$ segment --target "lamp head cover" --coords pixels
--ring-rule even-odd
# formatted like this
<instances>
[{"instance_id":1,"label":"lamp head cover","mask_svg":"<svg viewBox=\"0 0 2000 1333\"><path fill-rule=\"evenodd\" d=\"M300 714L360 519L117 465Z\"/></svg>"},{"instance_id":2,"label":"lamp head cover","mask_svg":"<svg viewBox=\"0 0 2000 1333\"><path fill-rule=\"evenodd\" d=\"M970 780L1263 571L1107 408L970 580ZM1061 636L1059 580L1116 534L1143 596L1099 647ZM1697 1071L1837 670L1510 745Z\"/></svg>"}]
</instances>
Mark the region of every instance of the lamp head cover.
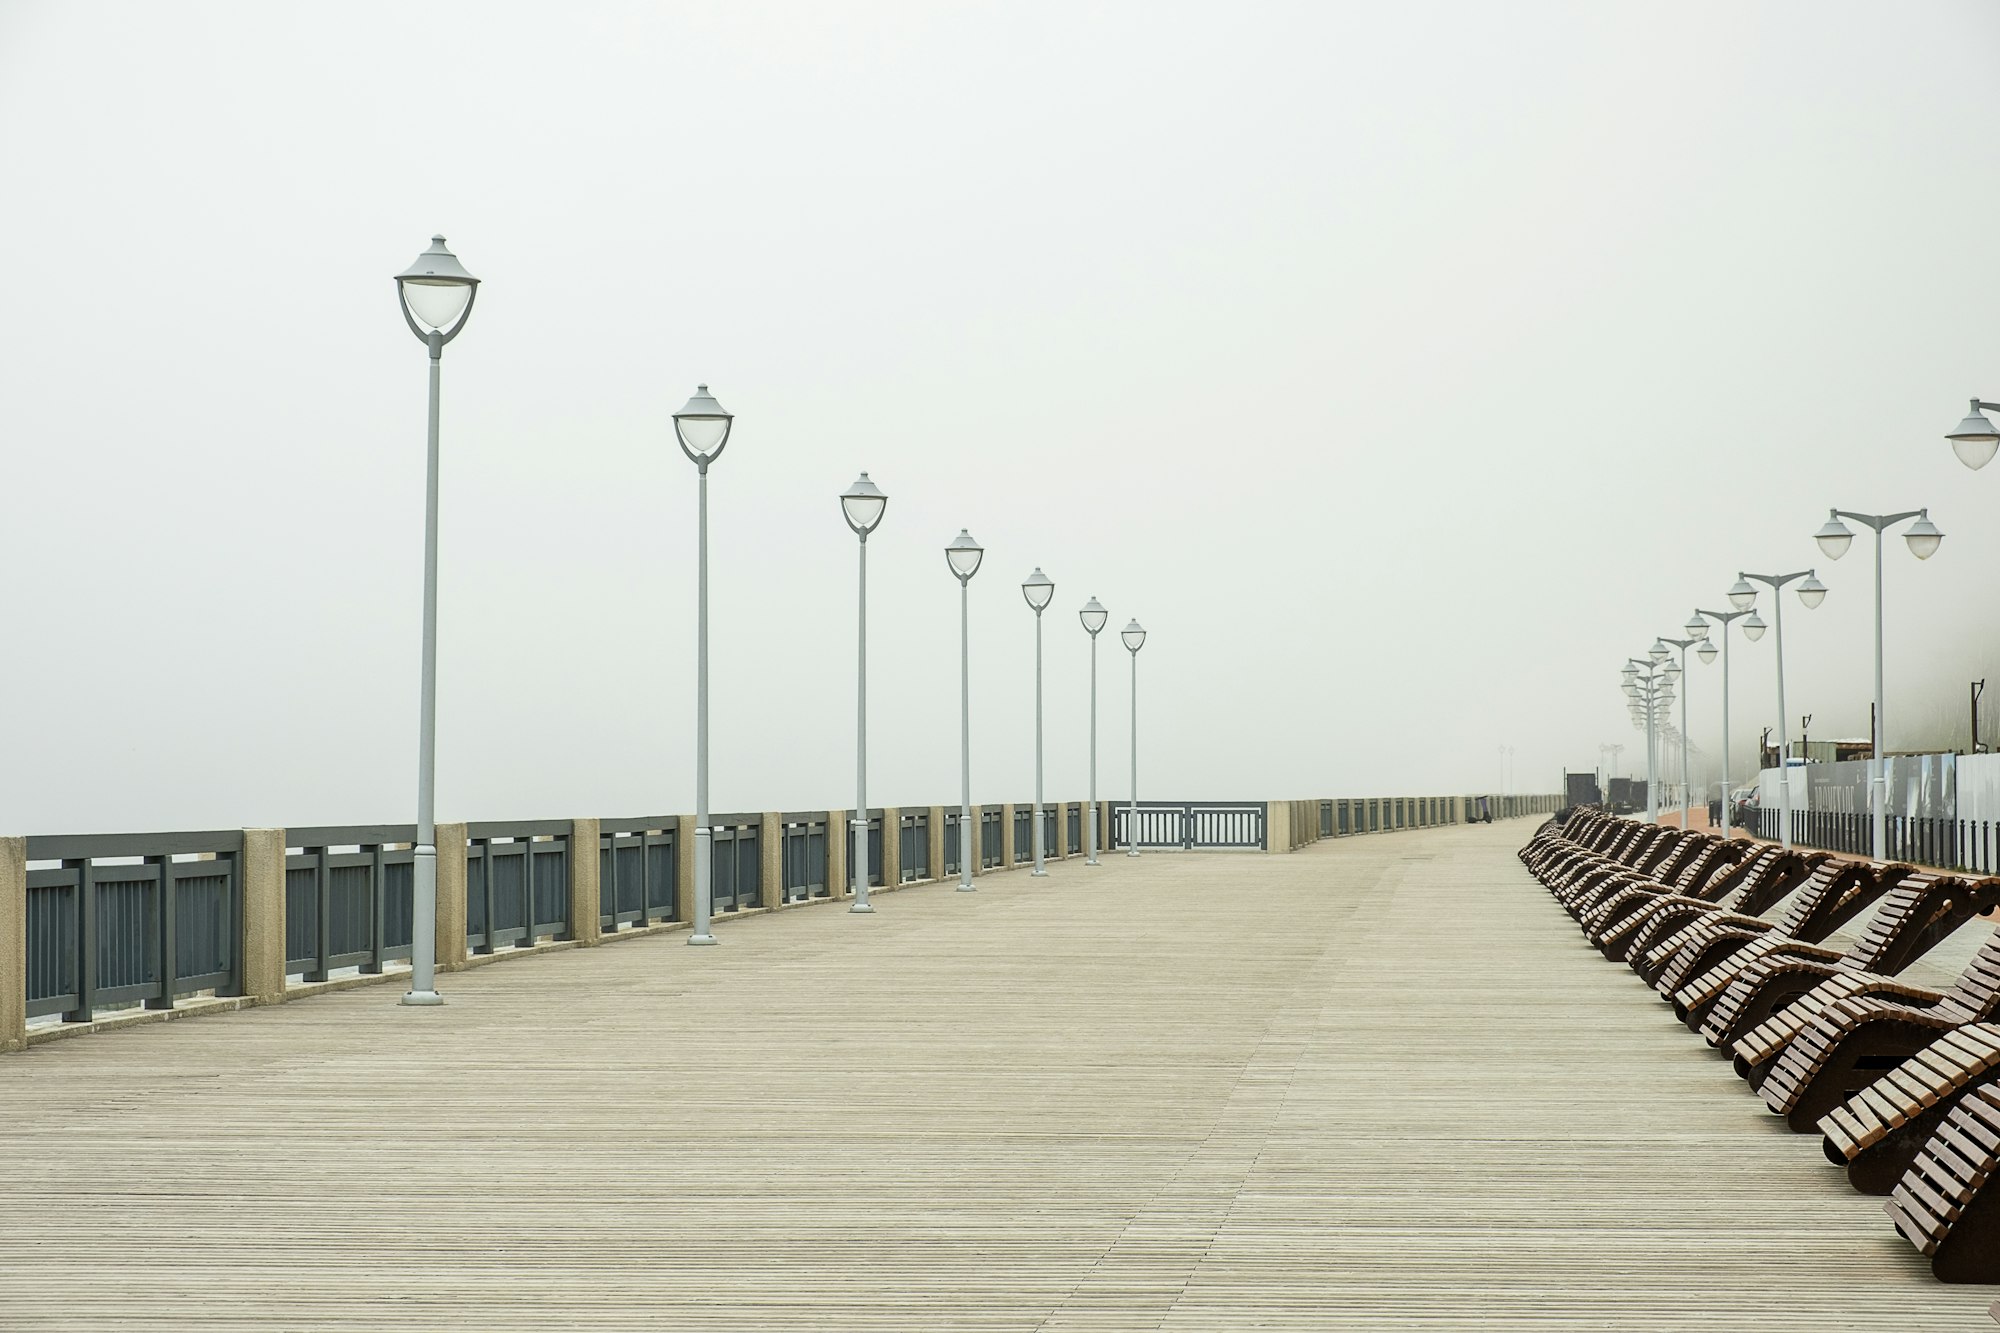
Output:
<instances>
[{"instance_id":1,"label":"lamp head cover","mask_svg":"<svg viewBox=\"0 0 2000 1333\"><path fill-rule=\"evenodd\" d=\"M949 569L963 583L968 582L978 570L983 559L983 549L970 535L968 530L963 529L944 549Z\"/></svg>"},{"instance_id":2,"label":"lamp head cover","mask_svg":"<svg viewBox=\"0 0 2000 1333\"><path fill-rule=\"evenodd\" d=\"M1969 468L1977 471L1991 461L2000 447L2000 432L1981 410L1979 401L1975 399L1967 416L1946 437L1960 461Z\"/></svg>"},{"instance_id":3,"label":"lamp head cover","mask_svg":"<svg viewBox=\"0 0 2000 1333\"><path fill-rule=\"evenodd\" d=\"M1108 620L1108 612L1093 596L1079 612L1080 620L1089 635L1094 638L1105 626Z\"/></svg>"},{"instance_id":4,"label":"lamp head cover","mask_svg":"<svg viewBox=\"0 0 2000 1333\"><path fill-rule=\"evenodd\" d=\"M707 385L702 384L673 418L677 438L685 454L705 472L707 465L717 458L726 446L734 417L725 410L711 394Z\"/></svg>"},{"instance_id":5,"label":"lamp head cover","mask_svg":"<svg viewBox=\"0 0 2000 1333\"><path fill-rule=\"evenodd\" d=\"M1135 654L1143 645L1147 636L1147 632L1136 619L1132 619L1121 633L1121 640L1128 650Z\"/></svg>"},{"instance_id":6,"label":"lamp head cover","mask_svg":"<svg viewBox=\"0 0 2000 1333\"><path fill-rule=\"evenodd\" d=\"M409 267L394 277L407 321L420 338L428 340L430 335L417 326L421 323L448 341L463 328L480 281L468 272L446 245L443 235L434 235L431 245L415 259Z\"/></svg>"},{"instance_id":7,"label":"lamp head cover","mask_svg":"<svg viewBox=\"0 0 2000 1333\"><path fill-rule=\"evenodd\" d=\"M880 522L886 508L887 496L870 479L864 471L858 478L840 497L843 515L851 529L864 541Z\"/></svg>"},{"instance_id":8,"label":"lamp head cover","mask_svg":"<svg viewBox=\"0 0 2000 1333\"><path fill-rule=\"evenodd\" d=\"M1851 544L1854 534L1839 518L1837 513L1830 511L1829 519L1814 535L1815 540L1824 554L1831 559L1838 560L1846 553Z\"/></svg>"},{"instance_id":9,"label":"lamp head cover","mask_svg":"<svg viewBox=\"0 0 2000 1333\"><path fill-rule=\"evenodd\" d=\"M1054 586L1038 566L1021 586L1024 598L1029 606L1039 615L1053 598Z\"/></svg>"}]
</instances>

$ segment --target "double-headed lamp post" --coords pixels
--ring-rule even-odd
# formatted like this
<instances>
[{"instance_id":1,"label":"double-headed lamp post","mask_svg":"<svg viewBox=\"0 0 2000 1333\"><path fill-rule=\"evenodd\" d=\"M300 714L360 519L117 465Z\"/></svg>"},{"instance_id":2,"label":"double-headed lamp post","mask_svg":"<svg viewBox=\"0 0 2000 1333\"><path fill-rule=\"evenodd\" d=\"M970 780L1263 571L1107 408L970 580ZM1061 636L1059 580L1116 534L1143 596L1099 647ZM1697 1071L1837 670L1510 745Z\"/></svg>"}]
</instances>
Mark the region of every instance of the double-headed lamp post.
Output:
<instances>
[{"instance_id":1,"label":"double-headed lamp post","mask_svg":"<svg viewBox=\"0 0 2000 1333\"><path fill-rule=\"evenodd\" d=\"M1793 798L1791 768L1788 761L1788 714L1786 710L1785 691L1781 589L1790 583L1801 580L1797 591L1801 602L1808 609L1816 608L1824 599L1827 589L1810 570L1774 575L1739 572L1739 580L1729 593L1733 607L1748 607L1754 602L1755 592L1749 585L1753 582L1766 584L1773 592L1774 617L1773 621L1780 737L1781 845L1789 849L1792 845L1792 827L1795 802Z\"/></svg>"},{"instance_id":2,"label":"double-headed lamp post","mask_svg":"<svg viewBox=\"0 0 2000 1333\"><path fill-rule=\"evenodd\" d=\"M1134 618L1121 633L1121 640L1131 655L1131 791L1128 815L1128 856L1138 857L1139 826L1137 804L1137 715L1136 662L1138 652L1146 640L1147 632Z\"/></svg>"},{"instance_id":3,"label":"double-headed lamp post","mask_svg":"<svg viewBox=\"0 0 2000 1333\"><path fill-rule=\"evenodd\" d=\"M1642 725L1646 735L1647 759L1647 815L1649 822L1658 822L1658 732L1673 694L1673 682L1680 672L1668 659L1671 653L1657 640L1645 659L1630 659L1622 669L1624 691L1627 695L1633 712L1635 725Z\"/></svg>"},{"instance_id":4,"label":"double-headed lamp post","mask_svg":"<svg viewBox=\"0 0 2000 1333\"><path fill-rule=\"evenodd\" d=\"M961 700L962 807L959 829L960 892L976 892L973 880L973 840L977 832L972 816L970 796L969 729L969 582L979 569L984 550L963 528L960 534L944 548L948 566L961 585Z\"/></svg>"},{"instance_id":5,"label":"double-headed lamp post","mask_svg":"<svg viewBox=\"0 0 2000 1333\"><path fill-rule=\"evenodd\" d=\"M1689 778L1687 721L1687 690L1684 679L1687 649L1702 643L1707 625L1703 622L1698 626L1691 625L1685 628L1690 637L1682 639L1661 638L1656 642L1678 650L1677 666L1683 679L1680 694L1681 721L1679 729L1681 808L1681 826L1684 832L1689 828L1691 793Z\"/></svg>"},{"instance_id":6,"label":"double-headed lamp post","mask_svg":"<svg viewBox=\"0 0 2000 1333\"><path fill-rule=\"evenodd\" d=\"M686 942L693 946L710 946L718 943L711 929L712 895L712 830L710 826L709 777L708 528L707 481L709 468L726 446L734 418L710 394L704 383L673 418L676 436L685 455L698 467L697 709L695 758L694 881L690 887L694 911L693 928Z\"/></svg>"},{"instance_id":7,"label":"double-headed lamp post","mask_svg":"<svg viewBox=\"0 0 2000 1333\"><path fill-rule=\"evenodd\" d=\"M1733 620L1747 618L1744 633L1753 640L1763 632L1763 626L1753 610L1733 609L1726 612L1698 610L1688 624L1691 632L1698 619L1707 629L1706 620L1713 620L1722 627L1722 716L1720 832L1723 837L1730 837L1729 703L1729 672L1728 629ZM1704 643L1697 651L1704 663L1713 663L1717 654L1716 644L1704 635Z\"/></svg>"},{"instance_id":8,"label":"double-headed lamp post","mask_svg":"<svg viewBox=\"0 0 2000 1333\"><path fill-rule=\"evenodd\" d=\"M853 899L849 913L868 914L874 911L868 897L869 880L868 811L866 796L866 541L883 517L888 497L864 473L839 497L844 518L859 539L859 576L857 686L857 803L851 819Z\"/></svg>"},{"instance_id":9,"label":"double-headed lamp post","mask_svg":"<svg viewBox=\"0 0 2000 1333\"><path fill-rule=\"evenodd\" d=\"M400 1003L413 1006L432 1006L444 1003L435 988L437 875L434 790L435 786L437 566L439 503L439 432L441 355L444 345L462 333L475 300L479 280L466 271L439 235L411 266L395 277L401 310L410 329L429 349L427 458L416 842L413 851L412 984Z\"/></svg>"},{"instance_id":10,"label":"double-headed lamp post","mask_svg":"<svg viewBox=\"0 0 2000 1333\"><path fill-rule=\"evenodd\" d=\"M1878 515L1831 509L1829 520L1813 535L1826 557L1838 561L1848 550L1854 534L1840 520L1850 518L1871 528L1876 533L1875 550L1874 738L1871 748L1872 856L1877 861L1887 860L1887 803L1886 728L1884 714L1882 559L1883 535L1887 528L1907 520L1915 520L1903 534L1908 548L1921 561L1935 554L1945 536L1927 518L1927 509ZM1953 439L1956 448L1961 441L1956 435ZM1963 447L1959 457L1967 458Z\"/></svg>"},{"instance_id":11,"label":"double-headed lamp post","mask_svg":"<svg viewBox=\"0 0 2000 1333\"><path fill-rule=\"evenodd\" d=\"M1053 598L1054 586L1038 566L1021 586L1024 599L1035 615L1035 780L1033 818L1033 876L1042 877L1047 875L1044 862L1043 771L1043 685L1042 662L1042 613Z\"/></svg>"},{"instance_id":12,"label":"double-headed lamp post","mask_svg":"<svg viewBox=\"0 0 2000 1333\"><path fill-rule=\"evenodd\" d=\"M1108 612L1093 596L1079 612L1080 620L1090 639L1090 725L1089 748L1089 808L1084 822L1086 830L1087 866L1099 866L1098 851L1098 814L1096 781L1097 763L1097 662L1096 651L1097 637L1108 621Z\"/></svg>"}]
</instances>

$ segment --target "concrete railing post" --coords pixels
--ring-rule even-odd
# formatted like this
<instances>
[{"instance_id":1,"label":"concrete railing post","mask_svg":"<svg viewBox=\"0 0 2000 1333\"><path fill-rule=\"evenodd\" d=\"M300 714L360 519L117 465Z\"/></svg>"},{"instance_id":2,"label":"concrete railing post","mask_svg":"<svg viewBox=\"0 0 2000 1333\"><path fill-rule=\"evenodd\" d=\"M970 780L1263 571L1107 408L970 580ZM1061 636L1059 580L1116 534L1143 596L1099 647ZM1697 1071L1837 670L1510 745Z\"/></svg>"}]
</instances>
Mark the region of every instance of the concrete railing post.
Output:
<instances>
[{"instance_id":1,"label":"concrete railing post","mask_svg":"<svg viewBox=\"0 0 2000 1333\"><path fill-rule=\"evenodd\" d=\"M601 860L600 853L601 824L597 818L573 819L568 850L570 937L586 947L598 945L602 934L600 887Z\"/></svg>"},{"instance_id":2,"label":"concrete railing post","mask_svg":"<svg viewBox=\"0 0 2000 1333\"><path fill-rule=\"evenodd\" d=\"M465 967L468 954L467 933L467 864L468 828L465 822L440 823L435 825L437 861L436 966L441 971L458 971Z\"/></svg>"},{"instance_id":3,"label":"concrete railing post","mask_svg":"<svg viewBox=\"0 0 2000 1333\"><path fill-rule=\"evenodd\" d=\"M829 810L826 817L827 843L825 862L830 899L837 900L852 896L850 877L847 868L848 812L844 810Z\"/></svg>"},{"instance_id":4,"label":"concrete railing post","mask_svg":"<svg viewBox=\"0 0 2000 1333\"><path fill-rule=\"evenodd\" d=\"M944 855L945 807L933 807L928 808L928 851L927 862L930 880L941 882L946 878ZM965 840L961 830L961 844Z\"/></svg>"},{"instance_id":5,"label":"concrete railing post","mask_svg":"<svg viewBox=\"0 0 2000 1333\"><path fill-rule=\"evenodd\" d=\"M882 849L880 870L884 888L894 888L901 883L901 809L897 807L883 807L882 824Z\"/></svg>"},{"instance_id":6,"label":"concrete railing post","mask_svg":"<svg viewBox=\"0 0 2000 1333\"><path fill-rule=\"evenodd\" d=\"M998 869L1009 870L1015 867L1015 806L1011 803L1003 803L1000 807L1001 814L1000 825L1001 848Z\"/></svg>"},{"instance_id":7,"label":"concrete railing post","mask_svg":"<svg viewBox=\"0 0 2000 1333\"><path fill-rule=\"evenodd\" d=\"M0 1052L23 1051L27 1043L27 902L26 839L22 837L0 837Z\"/></svg>"},{"instance_id":8,"label":"concrete railing post","mask_svg":"<svg viewBox=\"0 0 2000 1333\"><path fill-rule=\"evenodd\" d=\"M239 876L242 899L240 951L242 993L260 1005L282 1002L286 993L286 956L285 829L261 828L244 830Z\"/></svg>"},{"instance_id":9,"label":"concrete railing post","mask_svg":"<svg viewBox=\"0 0 2000 1333\"><path fill-rule=\"evenodd\" d=\"M1276 801L1267 803L1266 850L1271 853L1288 853L1292 851L1291 832L1291 807L1289 802Z\"/></svg>"},{"instance_id":10,"label":"concrete railing post","mask_svg":"<svg viewBox=\"0 0 2000 1333\"><path fill-rule=\"evenodd\" d=\"M673 922L692 925L696 909L695 872L695 820L692 814L677 815L675 845L676 875L677 892Z\"/></svg>"},{"instance_id":11,"label":"concrete railing post","mask_svg":"<svg viewBox=\"0 0 2000 1333\"><path fill-rule=\"evenodd\" d=\"M783 822L780 812L763 812L760 818L759 834L760 886L759 902L762 907L773 910L784 902L783 869Z\"/></svg>"}]
</instances>

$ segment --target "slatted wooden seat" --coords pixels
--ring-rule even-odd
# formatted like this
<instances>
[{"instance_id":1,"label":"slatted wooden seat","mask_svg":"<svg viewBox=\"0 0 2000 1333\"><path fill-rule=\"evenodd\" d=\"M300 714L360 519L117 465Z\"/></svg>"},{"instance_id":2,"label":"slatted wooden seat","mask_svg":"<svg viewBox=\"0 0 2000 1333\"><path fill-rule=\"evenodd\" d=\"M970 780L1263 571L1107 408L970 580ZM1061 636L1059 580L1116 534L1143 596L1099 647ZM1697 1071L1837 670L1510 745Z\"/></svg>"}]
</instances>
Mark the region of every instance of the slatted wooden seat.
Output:
<instances>
[{"instance_id":1,"label":"slatted wooden seat","mask_svg":"<svg viewBox=\"0 0 2000 1333\"><path fill-rule=\"evenodd\" d=\"M1659 986L1662 971L1672 962L1680 947L1694 938L1687 927L1718 908L1753 916L1766 911L1808 876L1806 860L1794 851L1744 842L1752 850L1740 860L1718 872L1697 894L1668 896L1643 905L1638 913L1642 920L1633 933L1622 957L1650 985Z\"/></svg>"},{"instance_id":2,"label":"slatted wooden seat","mask_svg":"<svg viewBox=\"0 0 2000 1333\"><path fill-rule=\"evenodd\" d=\"M1763 876L1724 904L1703 906L1686 916L1677 929L1645 956L1655 967L1638 969L1669 1002L1680 988L1756 934L1773 928L1788 929L1824 886L1814 878L1829 859L1824 853L1780 852ZM1789 897L1792 901L1775 921L1766 916Z\"/></svg>"},{"instance_id":3,"label":"slatted wooden seat","mask_svg":"<svg viewBox=\"0 0 2000 1333\"><path fill-rule=\"evenodd\" d=\"M2000 1282L2000 1189L1986 1188L2000 1159L2000 1085L1981 1084L1954 1105L1892 1191L1884 1206L1900 1234L1930 1260L1934 1275L1945 1282Z\"/></svg>"},{"instance_id":4,"label":"slatted wooden seat","mask_svg":"<svg viewBox=\"0 0 2000 1333\"><path fill-rule=\"evenodd\" d=\"M1808 1131L1851 1096L1872 1086L1959 1028L2000 1019L2000 938L1991 937L1949 990L1936 991L1900 984L1885 984L1829 1001L1772 1061L1758 1091L1769 1107L1797 1130Z\"/></svg>"},{"instance_id":5,"label":"slatted wooden seat","mask_svg":"<svg viewBox=\"0 0 2000 1333\"><path fill-rule=\"evenodd\" d=\"M1866 863L1822 860L1775 921L1719 913L1694 924L1708 928L1698 947L1692 946L1682 952L1701 955L1688 978L1672 994L1674 1009L1691 1030L1700 1032L1709 1014L1738 975L1755 963L1794 944L1815 945L1881 897L1901 875L1885 877Z\"/></svg>"},{"instance_id":6,"label":"slatted wooden seat","mask_svg":"<svg viewBox=\"0 0 2000 1333\"><path fill-rule=\"evenodd\" d=\"M1591 883L1588 876L1579 877L1576 884L1557 895L1559 900L1581 923L1607 900L1627 888L1651 886L1655 890L1692 892L1722 866L1722 858L1733 858L1735 848L1742 848L1745 855L1752 844L1726 841L1695 832L1681 839L1674 851L1651 870L1617 869Z\"/></svg>"},{"instance_id":7,"label":"slatted wooden seat","mask_svg":"<svg viewBox=\"0 0 2000 1333\"><path fill-rule=\"evenodd\" d=\"M1695 834L1683 835L1677 830L1666 830L1630 852L1631 860L1599 858L1587 863L1576 863L1560 882L1548 885L1552 894L1574 915L1578 915L1580 903L1591 901L1609 887L1625 881L1654 882L1669 874L1668 867L1679 861L1681 848L1691 841L1705 839L1705 835Z\"/></svg>"},{"instance_id":8,"label":"slatted wooden seat","mask_svg":"<svg viewBox=\"0 0 2000 1333\"><path fill-rule=\"evenodd\" d=\"M1709 839L1671 883L1629 883L1612 887L1601 893L1579 919L1586 937L1610 957L1624 959L1627 947L1647 920L1647 908L1665 898L1674 897L1703 902L1714 901L1704 890L1720 871L1749 855L1754 845L1738 840Z\"/></svg>"},{"instance_id":9,"label":"slatted wooden seat","mask_svg":"<svg viewBox=\"0 0 2000 1333\"><path fill-rule=\"evenodd\" d=\"M1620 821L1628 827L1618 832L1602 853L1573 860L1543 876L1544 882L1555 893L1566 888L1580 875L1609 864L1625 868L1642 870L1652 861L1654 847L1668 831L1659 826Z\"/></svg>"},{"instance_id":10,"label":"slatted wooden seat","mask_svg":"<svg viewBox=\"0 0 2000 1333\"><path fill-rule=\"evenodd\" d=\"M1897 1067L1892 1075L1867 1085L1867 1096L1852 1095L1818 1120L1824 1154L1835 1164L1845 1166L1850 1183L1864 1194L1888 1194L1957 1102L1974 1088L2000 1079L2000 1024L1981 1022L1953 1029Z\"/></svg>"},{"instance_id":11,"label":"slatted wooden seat","mask_svg":"<svg viewBox=\"0 0 2000 1333\"><path fill-rule=\"evenodd\" d=\"M1837 972L1891 978L1974 916L1996 905L1994 881L1972 881L1910 869L1898 878L1879 873L1878 881L1891 884L1856 941L1844 951L1792 942L1775 944L1739 973L1711 1008L1700 1029L1710 1044L1727 1050L1796 1001L1802 1001ZM1758 1086L1773 1049L1760 1064L1738 1054L1738 1072Z\"/></svg>"}]
</instances>

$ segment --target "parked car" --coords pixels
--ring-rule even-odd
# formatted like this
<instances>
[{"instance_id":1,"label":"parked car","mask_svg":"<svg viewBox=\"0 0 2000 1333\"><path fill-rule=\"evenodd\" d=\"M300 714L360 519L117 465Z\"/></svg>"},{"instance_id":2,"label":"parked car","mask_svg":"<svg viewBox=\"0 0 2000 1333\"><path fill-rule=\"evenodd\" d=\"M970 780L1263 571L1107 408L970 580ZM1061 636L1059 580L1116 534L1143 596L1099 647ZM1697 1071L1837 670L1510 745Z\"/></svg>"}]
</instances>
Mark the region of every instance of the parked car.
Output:
<instances>
[{"instance_id":1,"label":"parked car","mask_svg":"<svg viewBox=\"0 0 2000 1333\"><path fill-rule=\"evenodd\" d=\"M1731 822L1733 827L1752 829L1756 827L1760 807L1758 787L1746 786L1737 789L1731 793Z\"/></svg>"}]
</instances>

